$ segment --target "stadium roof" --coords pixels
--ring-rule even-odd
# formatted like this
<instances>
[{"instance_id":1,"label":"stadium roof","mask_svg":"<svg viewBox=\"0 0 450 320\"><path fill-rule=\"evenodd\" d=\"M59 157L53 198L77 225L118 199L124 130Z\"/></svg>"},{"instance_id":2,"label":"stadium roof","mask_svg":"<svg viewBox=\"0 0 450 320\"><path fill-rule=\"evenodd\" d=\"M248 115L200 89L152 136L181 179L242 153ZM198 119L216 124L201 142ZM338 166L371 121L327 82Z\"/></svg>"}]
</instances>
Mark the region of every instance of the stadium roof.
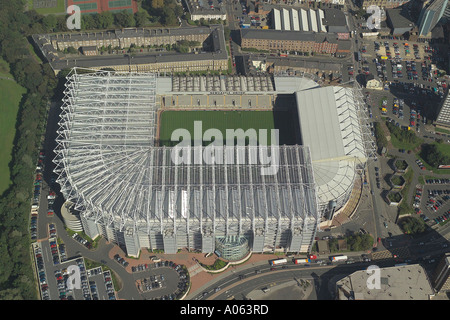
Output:
<instances>
[{"instance_id":1,"label":"stadium roof","mask_svg":"<svg viewBox=\"0 0 450 320\"><path fill-rule=\"evenodd\" d=\"M182 219L194 221L214 221L214 227L224 232L231 232L229 222L237 220L255 224L257 219L266 223L271 219L295 227L307 229L313 227L319 218L309 148L298 145L277 147L278 154L275 174L262 175L262 169L268 167L267 163L257 159L265 147L223 147L223 164L198 164L195 159L196 155L205 154L205 147L187 147L189 162L180 164L174 163L174 148L156 146L156 116L158 108L156 97L157 91L169 89L167 81L158 89L156 74L138 73L101 72L81 74L75 68L68 78L57 141L55 164L59 176L57 180L66 199L76 203L76 208L96 221L103 221L108 225L116 223L122 228L130 224L156 228L164 229L164 221L168 219Z\"/></svg>"},{"instance_id":2,"label":"stadium roof","mask_svg":"<svg viewBox=\"0 0 450 320\"><path fill-rule=\"evenodd\" d=\"M331 201L335 201L339 205L343 204L352 190L358 164L365 163L368 157L368 143L366 136L367 126L363 123L364 115L360 113L361 109L359 105L360 99L353 88L336 87L331 86L327 87L309 88L295 92L297 104L302 144L310 148L315 180L318 191L319 206L325 206Z\"/></svg>"},{"instance_id":3,"label":"stadium roof","mask_svg":"<svg viewBox=\"0 0 450 320\"><path fill-rule=\"evenodd\" d=\"M356 116L352 114L356 112L351 89L339 87L323 87L312 90L304 90L296 92L300 125L303 143L307 144L311 146L312 161L340 159L350 157L366 158L362 141L360 128Z\"/></svg>"}]
</instances>

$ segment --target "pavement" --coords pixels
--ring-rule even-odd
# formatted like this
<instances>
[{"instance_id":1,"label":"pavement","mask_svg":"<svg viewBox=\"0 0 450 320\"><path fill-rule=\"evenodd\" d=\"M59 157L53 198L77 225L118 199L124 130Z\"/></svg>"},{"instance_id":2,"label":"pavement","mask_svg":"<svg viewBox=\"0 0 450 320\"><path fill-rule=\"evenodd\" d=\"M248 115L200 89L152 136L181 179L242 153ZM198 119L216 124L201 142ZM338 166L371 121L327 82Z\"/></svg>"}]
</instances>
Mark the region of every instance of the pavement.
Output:
<instances>
[{"instance_id":1,"label":"pavement","mask_svg":"<svg viewBox=\"0 0 450 320\"><path fill-rule=\"evenodd\" d=\"M154 253L146 249L142 249L138 259L126 257L124 251L117 246L115 244L108 253L108 257L114 260L114 255L118 254L126 260L129 264L125 269L126 273L132 274L132 267L141 264L155 264L149 257L155 256L163 261L172 261L177 264L184 265L189 271L191 283L191 287L189 295L193 295L200 292L201 288L211 284L212 281L229 274L230 271L234 269L234 267L230 267L224 272L216 274L209 273L204 271L197 262L207 265L212 265L217 258L217 255L212 255L206 258L204 253L190 252L183 250L175 254ZM267 261L273 259L280 258L280 255L270 254L252 254L252 256L245 262L239 265L240 268L257 264L267 264Z\"/></svg>"}]
</instances>

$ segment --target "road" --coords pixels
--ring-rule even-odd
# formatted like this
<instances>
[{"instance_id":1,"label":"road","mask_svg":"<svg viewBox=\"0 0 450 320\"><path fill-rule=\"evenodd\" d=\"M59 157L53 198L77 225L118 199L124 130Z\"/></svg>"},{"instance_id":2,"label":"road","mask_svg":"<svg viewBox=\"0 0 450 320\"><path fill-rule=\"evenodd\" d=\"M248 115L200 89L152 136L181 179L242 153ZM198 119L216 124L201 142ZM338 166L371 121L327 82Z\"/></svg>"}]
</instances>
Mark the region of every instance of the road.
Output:
<instances>
[{"instance_id":1,"label":"road","mask_svg":"<svg viewBox=\"0 0 450 320\"><path fill-rule=\"evenodd\" d=\"M294 280L305 279L311 279L314 281L315 291L309 299L320 300L326 300L333 299L334 286L333 285L335 281L356 271L365 269L370 265L376 265L380 267L385 267L392 266L399 262L394 259L374 262L359 262L348 264L343 263L334 265L324 265L320 266L312 265L308 267L290 264L286 270L278 267L276 271L270 271L271 267L267 263L241 270L237 269L230 274L213 283L202 291L191 298L191 300L225 300L233 298L237 300L244 300L248 294L254 290L258 290L264 287L270 287ZM261 273L258 274L254 271L258 269ZM244 278L239 276L245 276Z\"/></svg>"}]
</instances>

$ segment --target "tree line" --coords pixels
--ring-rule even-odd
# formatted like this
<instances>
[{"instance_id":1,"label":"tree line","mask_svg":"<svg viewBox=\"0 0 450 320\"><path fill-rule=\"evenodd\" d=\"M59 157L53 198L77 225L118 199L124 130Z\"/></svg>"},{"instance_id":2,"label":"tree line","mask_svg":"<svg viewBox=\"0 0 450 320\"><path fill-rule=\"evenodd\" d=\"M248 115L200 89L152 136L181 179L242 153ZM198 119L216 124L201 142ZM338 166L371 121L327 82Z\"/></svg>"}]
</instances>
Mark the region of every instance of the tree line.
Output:
<instances>
[{"instance_id":1,"label":"tree line","mask_svg":"<svg viewBox=\"0 0 450 320\"><path fill-rule=\"evenodd\" d=\"M16 82L27 90L21 100L16 122L16 130L10 165L10 172L11 186L0 196L0 300L19 299L33 299L37 298L36 284L33 274L30 253L30 246L29 221L34 173L39 152L41 138L45 129L48 104L57 85L57 80L50 66L46 63L42 64L32 53L30 43L26 40L36 29L45 28L45 21L33 11L24 11L25 0L10 1L6 0L0 0L0 55L8 64Z\"/></svg>"},{"instance_id":2,"label":"tree line","mask_svg":"<svg viewBox=\"0 0 450 320\"><path fill-rule=\"evenodd\" d=\"M82 13L81 18L81 30L99 30L113 28L143 27L151 25L174 26L178 24L178 17L184 17L184 12L182 6L178 5L175 0L163 0L161 6L161 2L148 0L138 1L142 9L135 13L130 12L126 10L114 13L107 11L99 13ZM66 26L67 15L53 15L55 14L42 15L33 10L29 10L24 14L30 19L30 23L23 30L29 34L33 34L56 32L66 32L70 31Z\"/></svg>"}]
</instances>

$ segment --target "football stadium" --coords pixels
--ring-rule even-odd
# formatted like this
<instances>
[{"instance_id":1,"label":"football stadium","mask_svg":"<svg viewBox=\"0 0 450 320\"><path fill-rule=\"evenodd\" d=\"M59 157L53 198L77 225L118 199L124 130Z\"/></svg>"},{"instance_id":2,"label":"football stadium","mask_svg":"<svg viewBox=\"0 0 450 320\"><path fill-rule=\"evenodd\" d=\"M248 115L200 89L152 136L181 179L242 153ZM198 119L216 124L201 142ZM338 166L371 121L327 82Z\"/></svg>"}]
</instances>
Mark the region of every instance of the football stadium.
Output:
<instances>
[{"instance_id":1,"label":"football stadium","mask_svg":"<svg viewBox=\"0 0 450 320\"><path fill-rule=\"evenodd\" d=\"M246 76L169 76L152 73L126 73L75 68L68 75L59 126L54 169L65 200L73 204L86 234L92 238L102 236L118 245L130 256L138 256L141 248L174 253L183 248L216 254L230 260L239 260L251 252L310 252L318 226L331 220L340 210L344 210L368 160L372 157L374 146L365 113L361 90L358 86L321 86L313 77L306 75L296 77L266 75Z\"/></svg>"}]
</instances>

